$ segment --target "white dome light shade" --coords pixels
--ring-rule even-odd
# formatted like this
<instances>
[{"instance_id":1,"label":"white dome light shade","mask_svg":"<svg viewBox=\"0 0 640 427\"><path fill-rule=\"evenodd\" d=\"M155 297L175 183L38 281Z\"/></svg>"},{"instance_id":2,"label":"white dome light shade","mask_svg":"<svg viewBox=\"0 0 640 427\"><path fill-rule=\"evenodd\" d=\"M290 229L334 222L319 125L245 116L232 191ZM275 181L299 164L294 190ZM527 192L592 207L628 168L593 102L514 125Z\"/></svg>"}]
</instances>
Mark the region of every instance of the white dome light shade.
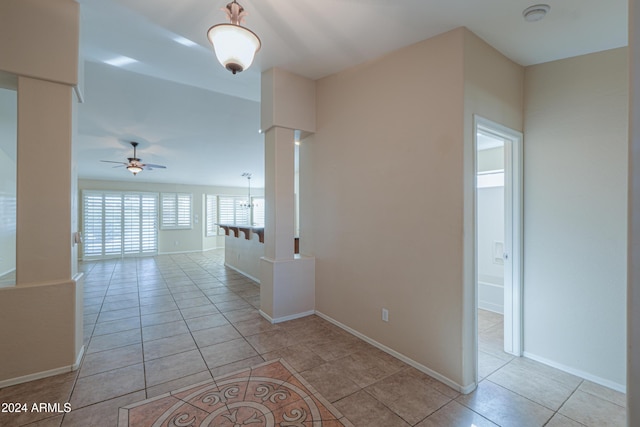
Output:
<instances>
[{"instance_id":1,"label":"white dome light shade","mask_svg":"<svg viewBox=\"0 0 640 427\"><path fill-rule=\"evenodd\" d=\"M134 176L136 175L143 170L142 167L135 165L131 165L127 166L127 168Z\"/></svg>"},{"instance_id":2,"label":"white dome light shade","mask_svg":"<svg viewBox=\"0 0 640 427\"><path fill-rule=\"evenodd\" d=\"M208 38L214 48L216 56L219 62L234 74L242 71L248 68L252 63L256 53L261 48L261 42L257 35L251 31L239 25L231 24L219 24L210 28L207 33Z\"/></svg>"}]
</instances>

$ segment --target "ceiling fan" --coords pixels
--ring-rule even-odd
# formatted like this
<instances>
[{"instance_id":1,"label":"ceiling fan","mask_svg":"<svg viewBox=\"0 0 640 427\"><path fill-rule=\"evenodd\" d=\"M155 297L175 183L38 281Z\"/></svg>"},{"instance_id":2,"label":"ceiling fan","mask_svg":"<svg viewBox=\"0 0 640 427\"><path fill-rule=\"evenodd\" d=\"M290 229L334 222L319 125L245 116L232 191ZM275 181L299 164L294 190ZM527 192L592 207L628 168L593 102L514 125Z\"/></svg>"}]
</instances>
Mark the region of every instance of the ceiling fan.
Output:
<instances>
[{"instance_id":1,"label":"ceiling fan","mask_svg":"<svg viewBox=\"0 0 640 427\"><path fill-rule=\"evenodd\" d=\"M138 142L130 142L134 150L133 157L127 158L129 162L119 162L115 161L101 160L102 162L115 163L121 164L113 167L119 167L124 166L135 176L144 169L151 170L155 168L166 168L166 166L154 164L146 163L148 164L142 163L140 158L137 158L136 149Z\"/></svg>"}]
</instances>

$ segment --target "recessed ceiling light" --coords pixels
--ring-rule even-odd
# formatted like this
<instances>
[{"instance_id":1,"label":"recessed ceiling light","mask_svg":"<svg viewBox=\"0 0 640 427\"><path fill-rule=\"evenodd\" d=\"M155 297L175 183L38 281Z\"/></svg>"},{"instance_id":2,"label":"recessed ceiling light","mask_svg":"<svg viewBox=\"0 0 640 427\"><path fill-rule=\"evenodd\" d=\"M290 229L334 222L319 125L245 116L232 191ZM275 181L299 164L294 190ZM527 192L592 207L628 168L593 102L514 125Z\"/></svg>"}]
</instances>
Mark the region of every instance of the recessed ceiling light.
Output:
<instances>
[{"instance_id":1,"label":"recessed ceiling light","mask_svg":"<svg viewBox=\"0 0 640 427\"><path fill-rule=\"evenodd\" d=\"M523 11L523 16L526 22L534 22L543 19L550 9L550 6L546 4L537 4L539 5L534 5L527 8Z\"/></svg>"},{"instance_id":2,"label":"recessed ceiling light","mask_svg":"<svg viewBox=\"0 0 640 427\"><path fill-rule=\"evenodd\" d=\"M138 61L132 58L124 56L120 56L104 61L104 63L114 66L119 67L130 64L138 62Z\"/></svg>"},{"instance_id":3,"label":"recessed ceiling light","mask_svg":"<svg viewBox=\"0 0 640 427\"><path fill-rule=\"evenodd\" d=\"M191 40L181 36L178 36L173 39L173 40L178 43L188 47L196 46L198 44Z\"/></svg>"}]
</instances>

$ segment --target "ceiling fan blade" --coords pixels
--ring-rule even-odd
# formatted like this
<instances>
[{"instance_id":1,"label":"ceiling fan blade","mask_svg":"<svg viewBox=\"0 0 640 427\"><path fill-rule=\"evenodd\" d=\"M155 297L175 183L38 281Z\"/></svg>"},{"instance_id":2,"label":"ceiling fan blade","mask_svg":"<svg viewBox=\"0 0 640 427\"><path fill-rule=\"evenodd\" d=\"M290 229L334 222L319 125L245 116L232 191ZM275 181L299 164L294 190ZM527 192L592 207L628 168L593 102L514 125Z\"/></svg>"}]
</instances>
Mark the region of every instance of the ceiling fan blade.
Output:
<instances>
[{"instance_id":1,"label":"ceiling fan blade","mask_svg":"<svg viewBox=\"0 0 640 427\"><path fill-rule=\"evenodd\" d=\"M131 171L134 171L136 167L142 170L152 170L155 168L159 168L166 169L166 166L154 164L146 164L142 163L140 158L137 157L137 150L138 142L129 142L133 146L134 152L133 157L129 157L127 162L122 162L105 160L101 160L101 162L111 163L115 163L118 165L113 168L125 167ZM134 175L138 173L137 170Z\"/></svg>"}]
</instances>

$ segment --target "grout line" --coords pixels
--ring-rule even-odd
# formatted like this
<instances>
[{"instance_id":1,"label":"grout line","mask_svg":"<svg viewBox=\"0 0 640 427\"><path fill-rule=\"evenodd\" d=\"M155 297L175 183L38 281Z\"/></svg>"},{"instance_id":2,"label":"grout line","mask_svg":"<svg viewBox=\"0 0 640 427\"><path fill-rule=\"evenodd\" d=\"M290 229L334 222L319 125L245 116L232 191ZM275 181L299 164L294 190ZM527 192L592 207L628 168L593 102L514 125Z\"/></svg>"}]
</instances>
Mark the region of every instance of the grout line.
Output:
<instances>
[{"instance_id":1,"label":"grout line","mask_svg":"<svg viewBox=\"0 0 640 427\"><path fill-rule=\"evenodd\" d=\"M86 349L83 354L82 359L75 373L73 385L69 394L67 402L71 402L77 383L79 379L79 375L84 363L85 359L87 356L87 351L93 339L93 333L104 304L104 297L105 299L113 276L113 273L117 264L114 263L114 265L110 275L107 287L105 290L105 294L97 316L96 321L92 330L90 338L86 345ZM63 425L66 417L66 413L62 416L61 425ZM97 264L97 263L91 268L91 273ZM84 327L83 329L83 343L84 341ZM90 276L87 274L87 278ZM84 306L84 299L83 304Z\"/></svg>"},{"instance_id":2,"label":"grout line","mask_svg":"<svg viewBox=\"0 0 640 427\"><path fill-rule=\"evenodd\" d=\"M136 281L137 285L138 305L139 325L140 325L139 329L141 350L143 375L144 387L145 398L148 398L148 388L146 370L146 361L144 349L145 345L144 340L142 326L142 311L140 298L140 282L138 276L138 265L136 262ZM155 259L153 262L155 263Z\"/></svg>"}]
</instances>

